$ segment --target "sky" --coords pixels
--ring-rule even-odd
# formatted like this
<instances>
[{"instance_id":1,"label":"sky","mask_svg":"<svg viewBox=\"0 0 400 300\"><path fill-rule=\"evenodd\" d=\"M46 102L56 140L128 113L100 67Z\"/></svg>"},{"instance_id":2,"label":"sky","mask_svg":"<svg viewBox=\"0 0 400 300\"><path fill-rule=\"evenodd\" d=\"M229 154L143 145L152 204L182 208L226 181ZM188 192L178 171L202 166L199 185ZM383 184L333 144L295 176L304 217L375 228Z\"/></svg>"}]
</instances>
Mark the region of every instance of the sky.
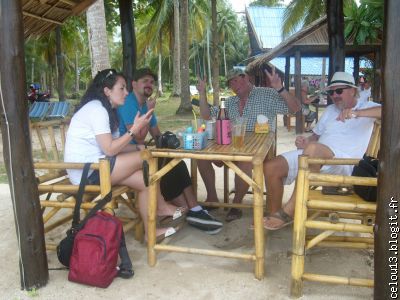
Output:
<instances>
[{"instance_id":1,"label":"sky","mask_svg":"<svg viewBox=\"0 0 400 300\"><path fill-rule=\"evenodd\" d=\"M251 0L227 0L228 3L231 3L231 5L234 11L239 12L244 12L245 8L245 6L249 6L247 5L253 1ZM283 1L287 4L291 1L289 0L288 0Z\"/></svg>"}]
</instances>

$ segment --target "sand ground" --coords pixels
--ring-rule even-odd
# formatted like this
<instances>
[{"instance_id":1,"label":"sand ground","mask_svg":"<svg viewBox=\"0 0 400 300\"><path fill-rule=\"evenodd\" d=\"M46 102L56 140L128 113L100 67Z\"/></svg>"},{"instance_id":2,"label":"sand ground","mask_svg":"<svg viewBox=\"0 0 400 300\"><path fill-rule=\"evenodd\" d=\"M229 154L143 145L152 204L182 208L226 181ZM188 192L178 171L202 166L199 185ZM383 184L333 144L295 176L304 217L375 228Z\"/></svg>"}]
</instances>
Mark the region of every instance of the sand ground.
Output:
<instances>
[{"instance_id":1,"label":"sand ground","mask_svg":"<svg viewBox=\"0 0 400 300\"><path fill-rule=\"evenodd\" d=\"M48 251L49 277L48 285L33 292L21 291L18 261L18 251L11 198L8 185L4 184L0 186L0 260L2 264L0 279L0 299L150 299L247 299L289 299L291 258L292 229L290 227L276 232L266 232L266 241L265 278L260 281L255 279L253 273L254 263L235 259L176 253L159 253L156 267L148 267L146 247L134 240L133 234L127 234L128 249L134 265L135 275L131 280L116 279L106 290L77 284L67 281L67 270L55 270L61 266L57 260L55 252ZM252 249L253 237L252 231L248 229L251 223L252 211L246 210L242 219L226 224L219 234L210 236L187 225L168 241L172 244L209 249L220 249L228 251L247 252ZM373 277L373 257L370 251L362 250L348 250L316 248L312 250L306 260L307 271L322 271L331 275L344 274L350 277ZM372 289L366 288L305 282L304 295L301 299L372 299ZM295 136L293 131L289 132L280 124L278 131L278 153L292 149ZM204 199L205 194L204 186L199 181L199 200ZM53 234L52 238L56 240L64 235L65 228ZM222 208L214 214L223 221L225 212ZM294 186L290 186L284 191L286 200ZM222 185L218 191L222 198ZM250 196L246 196L249 201Z\"/></svg>"}]
</instances>

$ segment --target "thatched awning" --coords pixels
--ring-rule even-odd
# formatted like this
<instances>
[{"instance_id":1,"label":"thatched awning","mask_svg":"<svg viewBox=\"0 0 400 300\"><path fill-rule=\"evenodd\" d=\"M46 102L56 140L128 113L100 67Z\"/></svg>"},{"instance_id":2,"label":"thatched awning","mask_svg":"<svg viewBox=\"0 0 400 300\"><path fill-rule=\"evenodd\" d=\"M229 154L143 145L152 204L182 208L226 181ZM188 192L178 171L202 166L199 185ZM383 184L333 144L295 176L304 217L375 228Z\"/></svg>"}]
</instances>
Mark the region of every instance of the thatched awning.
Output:
<instances>
[{"instance_id":1,"label":"thatched awning","mask_svg":"<svg viewBox=\"0 0 400 300\"><path fill-rule=\"evenodd\" d=\"M301 57L327 57L328 55L329 44L327 26L327 17L323 16L308 25L285 40L268 52L256 59L248 65L248 69L251 71L259 68L274 58L281 56L293 56L297 50L301 51ZM353 38L346 39L346 56L365 55L373 53L380 48L381 42L363 45L353 45Z\"/></svg>"},{"instance_id":2,"label":"thatched awning","mask_svg":"<svg viewBox=\"0 0 400 300\"><path fill-rule=\"evenodd\" d=\"M36 36L45 34L53 30L56 26L60 25L67 20L68 17L79 14L85 10L97 0L22 0L22 8L24 28L24 35L25 39L31 36Z\"/></svg>"}]
</instances>

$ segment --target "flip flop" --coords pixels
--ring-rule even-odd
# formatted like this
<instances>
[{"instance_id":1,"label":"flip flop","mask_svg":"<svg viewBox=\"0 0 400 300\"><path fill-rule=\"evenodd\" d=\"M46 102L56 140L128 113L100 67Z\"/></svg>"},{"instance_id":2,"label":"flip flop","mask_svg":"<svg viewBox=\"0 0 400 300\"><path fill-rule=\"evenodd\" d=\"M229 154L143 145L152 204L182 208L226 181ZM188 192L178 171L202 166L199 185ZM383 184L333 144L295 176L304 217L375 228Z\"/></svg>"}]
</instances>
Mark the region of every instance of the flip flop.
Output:
<instances>
[{"instance_id":1,"label":"flip flop","mask_svg":"<svg viewBox=\"0 0 400 300\"><path fill-rule=\"evenodd\" d=\"M242 210L235 208L231 208L228 212L225 219L226 222L230 222L241 218L242 216Z\"/></svg>"},{"instance_id":2,"label":"flip flop","mask_svg":"<svg viewBox=\"0 0 400 300\"><path fill-rule=\"evenodd\" d=\"M183 207L178 207L172 216L163 216L159 217L158 222L160 226L165 227L169 226L168 227L172 226L173 227L177 225L178 224L182 223L185 219L187 212L185 208Z\"/></svg>"},{"instance_id":3,"label":"flip flop","mask_svg":"<svg viewBox=\"0 0 400 300\"><path fill-rule=\"evenodd\" d=\"M268 216L263 219L267 218L273 218L281 220L283 222L280 226L276 227L270 227L265 224L265 222L264 223L264 227L265 229L273 231L281 229L293 223L293 217L292 217L286 213L282 208L275 213Z\"/></svg>"},{"instance_id":4,"label":"flip flop","mask_svg":"<svg viewBox=\"0 0 400 300\"><path fill-rule=\"evenodd\" d=\"M162 234L157 236L156 239L156 243L158 244L160 243L168 237L172 236L173 235L177 232L179 231L180 227L178 226L176 227L168 227L166 231Z\"/></svg>"}]
</instances>

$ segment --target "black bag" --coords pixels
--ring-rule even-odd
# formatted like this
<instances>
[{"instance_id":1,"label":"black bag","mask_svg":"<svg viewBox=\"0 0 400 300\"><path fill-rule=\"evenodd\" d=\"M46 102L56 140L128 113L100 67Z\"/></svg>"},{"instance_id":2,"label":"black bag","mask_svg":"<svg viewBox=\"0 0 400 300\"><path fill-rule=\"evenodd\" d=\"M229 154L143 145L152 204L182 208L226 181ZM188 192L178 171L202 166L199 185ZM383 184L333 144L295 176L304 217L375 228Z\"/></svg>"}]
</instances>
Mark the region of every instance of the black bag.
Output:
<instances>
[{"instance_id":1,"label":"black bag","mask_svg":"<svg viewBox=\"0 0 400 300\"><path fill-rule=\"evenodd\" d=\"M353 168L352 176L367 177L372 177L377 178L378 174L378 169L379 161L372 157L364 155L362 160L360 160L359 164ZM377 186L366 186L354 185L354 192L359 196L365 200L371 202L376 202L377 196Z\"/></svg>"},{"instance_id":2,"label":"black bag","mask_svg":"<svg viewBox=\"0 0 400 300\"><path fill-rule=\"evenodd\" d=\"M66 232L67 236L62 240L60 242L56 249L57 251L57 256L60 263L67 267L69 267L75 238L80 229L82 229L87 221L92 216L107 203L111 200L112 195L111 191L93 207L82 221L80 223L80 208L82 201L83 192L87 182L88 173L91 163L85 163L83 170L78 192L76 197L76 201L73 214L72 227Z\"/></svg>"}]
</instances>

